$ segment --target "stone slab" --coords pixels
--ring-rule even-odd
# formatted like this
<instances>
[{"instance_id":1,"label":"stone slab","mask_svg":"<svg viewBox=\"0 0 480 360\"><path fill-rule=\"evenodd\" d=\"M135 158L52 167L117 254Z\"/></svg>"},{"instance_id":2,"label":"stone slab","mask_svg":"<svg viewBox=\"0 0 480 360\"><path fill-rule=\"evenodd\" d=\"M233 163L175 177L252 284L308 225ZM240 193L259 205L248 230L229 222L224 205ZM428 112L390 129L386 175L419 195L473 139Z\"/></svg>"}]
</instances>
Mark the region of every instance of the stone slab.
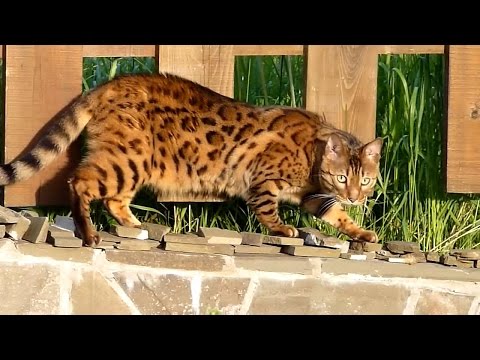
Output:
<instances>
[{"instance_id":1,"label":"stone slab","mask_svg":"<svg viewBox=\"0 0 480 360\"><path fill-rule=\"evenodd\" d=\"M363 251L368 252L374 252L382 250L384 246L383 244L379 243L364 242L363 245Z\"/></svg>"},{"instance_id":2,"label":"stone slab","mask_svg":"<svg viewBox=\"0 0 480 360\"><path fill-rule=\"evenodd\" d=\"M341 249L336 249L323 247L303 246L282 246L282 252L294 256L320 257L331 257L338 258L341 253Z\"/></svg>"},{"instance_id":3,"label":"stone slab","mask_svg":"<svg viewBox=\"0 0 480 360\"><path fill-rule=\"evenodd\" d=\"M27 231L30 226L31 222L30 218L27 218L23 216L19 215L19 217L17 223L13 224L9 224L5 225L5 231L8 236L15 240L21 240Z\"/></svg>"},{"instance_id":4,"label":"stone slab","mask_svg":"<svg viewBox=\"0 0 480 360\"><path fill-rule=\"evenodd\" d=\"M344 253L341 253L340 256L342 259L353 260L358 260L363 261L367 260L367 255L365 254Z\"/></svg>"},{"instance_id":5,"label":"stone slab","mask_svg":"<svg viewBox=\"0 0 480 360\"><path fill-rule=\"evenodd\" d=\"M57 215L55 218L54 225L58 226L57 227L72 231L73 232L75 232L76 228L75 227L74 221L72 217L64 216Z\"/></svg>"},{"instance_id":6,"label":"stone slab","mask_svg":"<svg viewBox=\"0 0 480 360\"><path fill-rule=\"evenodd\" d=\"M188 244L204 244L204 245L208 244L207 239L203 237L199 237L198 235L194 234L168 234L164 236L164 241L168 243L169 242Z\"/></svg>"},{"instance_id":7,"label":"stone slab","mask_svg":"<svg viewBox=\"0 0 480 360\"><path fill-rule=\"evenodd\" d=\"M219 244L240 245L242 242L242 235L235 231L217 228L200 227L198 233L200 237L206 238L208 244Z\"/></svg>"},{"instance_id":8,"label":"stone slab","mask_svg":"<svg viewBox=\"0 0 480 360\"><path fill-rule=\"evenodd\" d=\"M279 280L261 279L253 298L248 314L257 315L307 315L311 314L326 315L398 315L402 313L409 295L409 291L399 286L374 284L362 282L345 284L334 284L316 279L294 280ZM351 262L355 263L366 263L364 262ZM343 264L347 262L342 259Z\"/></svg>"},{"instance_id":9,"label":"stone slab","mask_svg":"<svg viewBox=\"0 0 480 360\"><path fill-rule=\"evenodd\" d=\"M250 283L250 278L226 278L216 277L214 278L206 278L202 280L202 286L200 298L200 315L216 313L217 312L223 315L238 314L244 299L244 297Z\"/></svg>"},{"instance_id":10,"label":"stone slab","mask_svg":"<svg viewBox=\"0 0 480 360\"><path fill-rule=\"evenodd\" d=\"M141 224L141 228L147 230L148 232L148 238L153 240L162 241L164 237L166 234L170 233L171 229L171 227L163 225L151 223L145 223L145 222Z\"/></svg>"},{"instance_id":11,"label":"stone slab","mask_svg":"<svg viewBox=\"0 0 480 360\"><path fill-rule=\"evenodd\" d=\"M192 304L191 283L189 279L179 276L169 274L165 275L155 275L143 273L131 274L120 272L116 272L114 276L116 280L133 302L142 315L186 315L193 314Z\"/></svg>"},{"instance_id":12,"label":"stone slab","mask_svg":"<svg viewBox=\"0 0 480 360\"><path fill-rule=\"evenodd\" d=\"M45 243L47 239L49 227L48 217L29 217L30 221L31 221L30 225L28 229L22 237L23 239L33 243Z\"/></svg>"},{"instance_id":13,"label":"stone slab","mask_svg":"<svg viewBox=\"0 0 480 360\"><path fill-rule=\"evenodd\" d=\"M415 307L415 315L467 315L474 298L470 296L449 294L436 291L426 290L421 290L420 296Z\"/></svg>"},{"instance_id":14,"label":"stone slab","mask_svg":"<svg viewBox=\"0 0 480 360\"><path fill-rule=\"evenodd\" d=\"M419 244L414 242L398 241L391 241L386 243L386 245L387 249L393 253L401 254L415 252L421 252Z\"/></svg>"},{"instance_id":15,"label":"stone slab","mask_svg":"<svg viewBox=\"0 0 480 360\"><path fill-rule=\"evenodd\" d=\"M72 315L127 315L132 313L129 308L120 297L116 291L112 288L104 277L98 271L86 271L81 273L80 278L73 282L70 296L71 300L72 310Z\"/></svg>"},{"instance_id":16,"label":"stone slab","mask_svg":"<svg viewBox=\"0 0 480 360\"><path fill-rule=\"evenodd\" d=\"M124 226L118 225L113 225L110 230L111 234L124 238L129 238L133 239L144 240L148 239L149 234L147 230L138 228Z\"/></svg>"},{"instance_id":17,"label":"stone slab","mask_svg":"<svg viewBox=\"0 0 480 360\"><path fill-rule=\"evenodd\" d=\"M21 215L17 212L8 208L1 206L0 207L0 224L12 224L17 223Z\"/></svg>"},{"instance_id":18,"label":"stone slab","mask_svg":"<svg viewBox=\"0 0 480 360\"><path fill-rule=\"evenodd\" d=\"M437 252L427 252L426 254L426 258L427 262L441 263L440 262L440 254Z\"/></svg>"},{"instance_id":19,"label":"stone slab","mask_svg":"<svg viewBox=\"0 0 480 360\"><path fill-rule=\"evenodd\" d=\"M129 250L148 251L159 246L159 242L155 240L142 240L123 238L120 243L115 243L114 247L117 249L122 250Z\"/></svg>"},{"instance_id":20,"label":"stone slab","mask_svg":"<svg viewBox=\"0 0 480 360\"><path fill-rule=\"evenodd\" d=\"M480 258L480 250L468 249L454 249L450 251L450 255L456 256L458 258L463 258L471 260L479 260Z\"/></svg>"},{"instance_id":21,"label":"stone slab","mask_svg":"<svg viewBox=\"0 0 480 360\"><path fill-rule=\"evenodd\" d=\"M279 254L281 251L281 246L267 245L263 244L265 245L258 246L242 245L235 245L234 250L235 254L239 253L248 254Z\"/></svg>"},{"instance_id":22,"label":"stone slab","mask_svg":"<svg viewBox=\"0 0 480 360\"><path fill-rule=\"evenodd\" d=\"M74 237L55 237L53 242L53 246L55 247L68 248L80 248L84 245L82 239Z\"/></svg>"},{"instance_id":23,"label":"stone slab","mask_svg":"<svg viewBox=\"0 0 480 360\"><path fill-rule=\"evenodd\" d=\"M60 288L58 279L60 275L58 270L52 266L41 264L35 264L19 266L4 263L0 267L0 290L3 295L0 304L0 314L7 315L52 315L60 313ZM33 247L38 245L29 244Z\"/></svg>"}]
</instances>

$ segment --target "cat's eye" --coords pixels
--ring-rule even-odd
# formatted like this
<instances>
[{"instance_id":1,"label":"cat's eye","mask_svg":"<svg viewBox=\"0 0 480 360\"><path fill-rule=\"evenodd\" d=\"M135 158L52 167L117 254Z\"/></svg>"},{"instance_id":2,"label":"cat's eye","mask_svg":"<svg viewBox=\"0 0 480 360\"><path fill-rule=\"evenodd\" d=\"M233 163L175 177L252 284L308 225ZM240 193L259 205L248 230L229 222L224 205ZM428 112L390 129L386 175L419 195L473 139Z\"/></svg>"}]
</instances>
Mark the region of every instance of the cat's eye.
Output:
<instances>
[{"instance_id":1,"label":"cat's eye","mask_svg":"<svg viewBox=\"0 0 480 360\"><path fill-rule=\"evenodd\" d=\"M342 175L338 175L337 177L337 181L341 183L345 183L347 180L346 176Z\"/></svg>"},{"instance_id":2,"label":"cat's eye","mask_svg":"<svg viewBox=\"0 0 480 360\"><path fill-rule=\"evenodd\" d=\"M370 178L363 178L361 182L361 185L364 186L365 186L369 184L371 180Z\"/></svg>"}]
</instances>

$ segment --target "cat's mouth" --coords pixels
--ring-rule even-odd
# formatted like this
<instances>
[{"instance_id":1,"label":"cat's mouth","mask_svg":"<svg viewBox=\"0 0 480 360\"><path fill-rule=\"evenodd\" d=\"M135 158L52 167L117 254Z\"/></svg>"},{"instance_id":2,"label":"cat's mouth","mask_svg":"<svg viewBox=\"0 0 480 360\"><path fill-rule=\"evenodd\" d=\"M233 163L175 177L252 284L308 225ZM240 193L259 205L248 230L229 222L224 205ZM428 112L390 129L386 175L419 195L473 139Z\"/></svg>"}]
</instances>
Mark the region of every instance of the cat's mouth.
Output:
<instances>
[{"instance_id":1,"label":"cat's mouth","mask_svg":"<svg viewBox=\"0 0 480 360\"><path fill-rule=\"evenodd\" d=\"M366 197L364 197L361 199L351 200L353 199L346 199L342 197L337 195L336 197L336 201L343 205L348 206L361 206L365 203Z\"/></svg>"}]
</instances>

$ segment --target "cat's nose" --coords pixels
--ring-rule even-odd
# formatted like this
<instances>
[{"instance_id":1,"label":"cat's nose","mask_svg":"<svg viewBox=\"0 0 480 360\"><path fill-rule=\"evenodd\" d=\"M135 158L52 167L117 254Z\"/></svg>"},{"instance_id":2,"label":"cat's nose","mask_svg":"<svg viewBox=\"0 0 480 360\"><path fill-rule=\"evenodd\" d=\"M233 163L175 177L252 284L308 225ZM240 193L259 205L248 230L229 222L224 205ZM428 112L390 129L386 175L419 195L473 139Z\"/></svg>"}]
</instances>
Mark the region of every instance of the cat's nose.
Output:
<instances>
[{"instance_id":1,"label":"cat's nose","mask_svg":"<svg viewBox=\"0 0 480 360\"><path fill-rule=\"evenodd\" d=\"M352 203L353 203L357 200L354 198L348 197L348 200Z\"/></svg>"}]
</instances>

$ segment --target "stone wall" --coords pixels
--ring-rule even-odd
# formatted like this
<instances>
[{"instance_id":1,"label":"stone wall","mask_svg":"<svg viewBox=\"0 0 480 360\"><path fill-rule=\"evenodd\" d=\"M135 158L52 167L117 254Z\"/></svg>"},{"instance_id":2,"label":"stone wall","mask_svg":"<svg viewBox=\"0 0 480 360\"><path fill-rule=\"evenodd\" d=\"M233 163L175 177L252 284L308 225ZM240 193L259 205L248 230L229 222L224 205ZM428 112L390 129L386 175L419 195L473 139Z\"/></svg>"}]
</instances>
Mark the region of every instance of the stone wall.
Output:
<instances>
[{"instance_id":1,"label":"stone wall","mask_svg":"<svg viewBox=\"0 0 480 360\"><path fill-rule=\"evenodd\" d=\"M358 261L339 259L300 258L286 255L282 257L261 255L227 256L174 253L160 250L144 251L56 248L48 244L39 244L1 239L0 244L0 314L7 314L396 314L480 314L480 269L453 268L429 263L412 265L388 263L376 260Z\"/></svg>"}]
</instances>

